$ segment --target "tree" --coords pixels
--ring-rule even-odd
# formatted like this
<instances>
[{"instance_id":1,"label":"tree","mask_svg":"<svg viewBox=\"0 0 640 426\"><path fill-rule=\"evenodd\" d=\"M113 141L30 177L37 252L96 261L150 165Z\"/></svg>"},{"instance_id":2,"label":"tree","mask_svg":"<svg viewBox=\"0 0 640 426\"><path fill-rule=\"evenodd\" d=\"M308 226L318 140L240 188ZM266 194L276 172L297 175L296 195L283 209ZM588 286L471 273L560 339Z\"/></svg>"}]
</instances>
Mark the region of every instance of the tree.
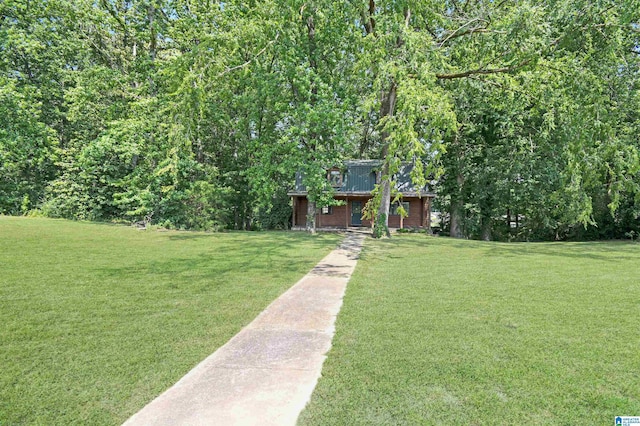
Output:
<instances>
[{"instance_id":1,"label":"tree","mask_svg":"<svg viewBox=\"0 0 640 426\"><path fill-rule=\"evenodd\" d=\"M36 96L34 87L18 87L15 82L0 75L0 177L0 214L24 214L34 207L42 198L46 184L54 176L55 170L54 166L57 144L54 131L42 121L40 105L31 101Z\"/></svg>"},{"instance_id":2,"label":"tree","mask_svg":"<svg viewBox=\"0 0 640 426\"><path fill-rule=\"evenodd\" d=\"M368 103L371 109L380 110L376 118L380 155L383 161L381 182L379 188L381 195L376 226L382 228L376 234L388 234L388 215L393 175L403 161L412 161L415 165L413 179L416 186L424 186L429 175L439 171L433 165L446 150L445 135L458 131L450 88L443 81L517 71L533 65L547 39L540 9L527 3L495 2L421 2L401 1L379 2L371 1L368 8L362 10L360 15L365 34L360 61L373 77ZM425 159L429 160L431 167L422 167Z\"/></svg>"},{"instance_id":3,"label":"tree","mask_svg":"<svg viewBox=\"0 0 640 426\"><path fill-rule=\"evenodd\" d=\"M343 158L353 153L354 135L356 131L354 88L352 84L350 39L354 36L354 28L344 19L348 3L334 1L316 0L280 2L276 5L278 27L274 30L278 40L273 46L273 54L267 76L261 73L262 84L255 82L263 89L264 105L279 114L271 123L273 130L256 138L258 145L254 163L251 168L253 182L263 185L267 182L283 182L273 176L286 177L286 181L290 181L296 171L301 171L308 194L307 231L315 232L315 218L318 206L333 204L332 189L326 178L327 169L339 165ZM273 193L273 188L267 187L263 194Z\"/></svg>"},{"instance_id":4,"label":"tree","mask_svg":"<svg viewBox=\"0 0 640 426\"><path fill-rule=\"evenodd\" d=\"M451 235L479 238L558 238L621 235L633 228L638 209L638 69L640 37L637 0L590 2L583 0L558 0L541 2L372 0L364 3L317 0L199 2L187 0L53 0L42 2L7 0L0 4L0 172L0 211L17 215L38 207L47 215L100 220L138 220L153 214L153 221L170 227L255 229L267 226L286 226L288 203L286 189L300 169L309 192L308 228L313 231L316 207L336 203L324 172L353 156L382 159L381 180L375 194L376 235L388 235L387 221L396 172L403 162L412 162L416 187L439 176L442 206L450 211Z\"/></svg>"},{"instance_id":5,"label":"tree","mask_svg":"<svg viewBox=\"0 0 640 426\"><path fill-rule=\"evenodd\" d=\"M8 0L0 3L0 102L0 153L1 165L0 211L12 214L23 213L34 208L42 202L46 185L56 174L55 162L57 155L57 147L64 146L65 114L64 93L69 84L68 71L82 59L73 49L78 39L68 22L74 15L74 9L68 1L32 2L24 0Z\"/></svg>"},{"instance_id":6,"label":"tree","mask_svg":"<svg viewBox=\"0 0 640 426\"><path fill-rule=\"evenodd\" d=\"M490 236L492 224L505 223L502 218L505 214L509 223L511 214L526 218L519 232L519 238L564 238L585 233L579 230L596 226L596 215L602 224L606 209L615 217L616 201L623 192L627 201L637 193L637 143L628 137L629 124L634 122L634 107L637 103L637 76L630 69L637 69L637 60L632 53L636 41L630 36L631 18L621 6L582 4L571 9L563 1L549 18L550 31L553 36L552 48L539 60L536 67L512 77L504 76L478 81L470 92L470 84L456 83L462 91L457 101L457 111L462 128L450 145L442 191L450 196L443 199L450 209L450 231L453 236ZM514 148L501 154L494 149L509 146Z\"/></svg>"},{"instance_id":7,"label":"tree","mask_svg":"<svg viewBox=\"0 0 640 426\"><path fill-rule=\"evenodd\" d=\"M605 74L573 72L580 62L597 56L597 48L618 60L605 59L608 72L617 73L623 66L619 59L624 51L627 58L635 46L627 37L638 17L633 16L631 3L620 5L610 3L593 5L582 2L531 3L527 2L452 2L443 3L371 2L361 15L366 34L362 58L374 77L370 106L379 107L376 127L379 133L379 152L384 161L377 225L383 229L377 235L386 233L386 217L395 168L401 161L446 160L451 173L446 190L452 201L451 227L453 236L460 236L460 214L464 207L465 174L453 172L451 165L469 162L475 178L480 178L479 170L500 170L499 163L507 152L493 152L462 138L467 137L492 145L504 136L491 134L496 129L493 119L475 115L473 109L477 107L459 80L485 81L481 94L491 93L491 85L502 87L511 85L510 76L528 75L529 83L518 83L527 90L541 93L532 82L542 83L548 77L569 87L577 87L568 79L553 73L571 73L573 78L590 75L599 82L606 82ZM589 223L591 206L583 184L593 169L576 168L575 154L593 145L595 134L586 138L578 132L594 115L577 114L583 120L579 125L575 117L563 130L575 133L562 135L555 129L544 144L553 152L557 143L564 144L563 164L554 166L561 176L560 180L569 190L556 192L560 204L569 204L558 220L563 223ZM484 195L476 199L481 233L488 239L497 214L496 199L502 197L490 184L499 176L485 173L483 179ZM581 86L580 92L589 95L596 106L603 99L602 92ZM558 84L553 91L555 105L571 101ZM552 113L557 119L569 121L569 115L561 109ZM549 116L543 116L543 125L556 126ZM506 181L522 183L524 178L517 174ZM459 147L459 143L472 148L473 156ZM416 183L424 182L425 176L416 172ZM492 111L508 111L498 102ZM469 134L477 127L485 128L481 133ZM462 111L458 107L470 105L472 111ZM614 133L608 133L607 140L615 140ZM529 116L525 119L531 123L536 118ZM521 129L520 136L526 136L526 129ZM594 158L605 159L599 152ZM474 184L475 194L481 185ZM454 119L458 115L470 120Z\"/></svg>"}]
</instances>

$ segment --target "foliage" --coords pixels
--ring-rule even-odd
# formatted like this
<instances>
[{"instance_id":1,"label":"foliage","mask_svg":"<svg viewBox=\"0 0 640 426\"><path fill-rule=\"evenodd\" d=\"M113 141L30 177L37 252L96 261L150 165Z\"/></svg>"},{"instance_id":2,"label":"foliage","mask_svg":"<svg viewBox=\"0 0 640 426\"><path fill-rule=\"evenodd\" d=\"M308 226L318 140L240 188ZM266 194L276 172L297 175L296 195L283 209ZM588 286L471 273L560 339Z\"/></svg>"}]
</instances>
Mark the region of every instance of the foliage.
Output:
<instances>
[{"instance_id":1,"label":"foliage","mask_svg":"<svg viewBox=\"0 0 640 426\"><path fill-rule=\"evenodd\" d=\"M389 230L388 226L387 217L384 213L378 213L376 217L374 225L373 234L374 238L381 238L389 235Z\"/></svg>"},{"instance_id":2,"label":"foliage","mask_svg":"<svg viewBox=\"0 0 640 426\"><path fill-rule=\"evenodd\" d=\"M6 0L0 6L0 212L19 215L35 208L55 217L100 220L138 220L152 213L155 224L202 229L249 229L287 226L284 191L291 188L296 171L302 173L312 207L335 203L325 172L348 158L382 159L380 188L374 216L388 217L395 175L403 163L413 163L412 179L417 188L437 179L440 207L448 211L453 235L486 239L619 238L637 226L640 162L638 140L640 33L637 0L590 2L575 0L493 2L379 0L367 2L316 0L197 2L181 0L114 1Z\"/></svg>"},{"instance_id":3,"label":"foliage","mask_svg":"<svg viewBox=\"0 0 640 426\"><path fill-rule=\"evenodd\" d=\"M274 195L268 206L261 206L256 216L256 222L255 227L259 229L278 229L283 230L288 229L291 225L290 221L291 211L291 202L284 189L279 189Z\"/></svg>"},{"instance_id":4,"label":"foliage","mask_svg":"<svg viewBox=\"0 0 640 426\"><path fill-rule=\"evenodd\" d=\"M547 18L548 33L552 40L537 61L537 66L514 75L498 75L478 81L457 81L449 83L456 91L456 100L460 130L448 143L449 155L442 160L446 170L439 189L441 208L450 211L451 225L457 235L478 238L518 239L619 238L624 234L613 223L629 228L636 226L635 201L640 181L637 138L629 137L628 130L637 126L638 81L636 72L627 70L629 66L637 69L638 55L633 51L638 42L631 29L638 16L621 13L627 5L582 4L558 1L552 5L553 14ZM615 216L628 218L623 223Z\"/></svg>"},{"instance_id":5,"label":"foliage","mask_svg":"<svg viewBox=\"0 0 640 426\"><path fill-rule=\"evenodd\" d=\"M0 214L24 214L40 202L47 182L54 176L54 165L57 143L54 130L41 121L41 105L32 102L31 99L36 96L35 89L29 87L19 88L15 82L0 75L0 177Z\"/></svg>"}]
</instances>

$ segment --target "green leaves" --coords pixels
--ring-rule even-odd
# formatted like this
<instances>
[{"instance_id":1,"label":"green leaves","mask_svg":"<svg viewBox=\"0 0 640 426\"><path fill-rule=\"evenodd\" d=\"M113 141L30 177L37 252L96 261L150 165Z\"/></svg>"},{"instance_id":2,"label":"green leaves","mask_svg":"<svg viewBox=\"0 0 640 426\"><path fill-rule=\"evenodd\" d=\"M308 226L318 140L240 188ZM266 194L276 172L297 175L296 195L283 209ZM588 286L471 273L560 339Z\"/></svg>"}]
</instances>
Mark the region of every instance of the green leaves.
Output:
<instances>
[{"instance_id":1,"label":"green leaves","mask_svg":"<svg viewBox=\"0 0 640 426\"><path fill-rule=\"evenodd\" d=\"M628 66L637 69L639 59L631 54L626 34L629 25L622 20L622 5L556 1L537 13L543 26L531 33L542 42L539 58L516 74L488 76L483 81L453 82L451 88L459 91L456 97L458 117L462 125L457 141L456 158L445 158L447 173L441 189L443 194L455 194L459 191L467 207L467 236L478 236L481 222L489 217L498 233L514 212L525 217L518 223L519 231L507 230L516 238L560 238L605 235L623 235L623 228L638 226L631 221L618 219L630 215L615 210L630 205L622 201L632 199L638 188L637 160L638 146L636 139L627 137L629 128L637 125L637 92L632 88L638 84L637 73L627 73Z\"/></svg>"},{"instance_id":2,"label":"green leaves","mask_svg":"<svg viewBox=\"0 0 640 426\"><path fill-rule=\"evenodd\" d=\"M303 171L310 198L324 205L334 202L324 172L347 158L382 158L383 190L403 162L415 163L412 178L418 188L439 177L442 208L459 208L469 237L492 231L499 238L568 235L580 228L606 227L617 235L634 224L640 171L638 148L640 99L638 78L640 34L637 0L589 2L584 0L501 2L378 1L357 3L329 0L201 3L183 0L103 1L45 1L7 0L0 4L0 212L21 213L41 206L51 214L77 218L136 219L155 211L154 220L176 226L248 228L265 226L259 221L283 223L286 193L296 171ZM392 190L378 194L385 218ZM519 229L514 236L505 216L517 217Z\"/></svg>"},{"instance_id":3,"label":"green leaves","mask_svg":"<svg viewBox=\"0 0 640 426\"><path fill-rule=\"evenodd\" d=\"M23 214L34 208L41 199L46 182L53 177L57 143L54 131L41 121L41 105L32 101L37 94L32 87L19 87L11 80L0 75L0 214Z\"/></svg>"}]
</instances>

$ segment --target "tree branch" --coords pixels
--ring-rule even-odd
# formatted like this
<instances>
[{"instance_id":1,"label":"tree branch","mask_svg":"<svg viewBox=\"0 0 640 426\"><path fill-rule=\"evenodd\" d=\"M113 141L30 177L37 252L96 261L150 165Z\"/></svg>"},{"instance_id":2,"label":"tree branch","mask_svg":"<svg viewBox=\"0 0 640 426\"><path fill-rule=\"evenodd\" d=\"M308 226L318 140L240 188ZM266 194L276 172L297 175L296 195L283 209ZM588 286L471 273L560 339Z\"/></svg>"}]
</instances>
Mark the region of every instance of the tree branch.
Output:
<instances>
[{"instance_id":1,"label":"tree branch","mask_svg":"<svg viewBox=\"0 0 640 426\"><path fill-rule=\"evenodd\" d=\"M114 19L121 27L126 35L128 35L128 30L127 26L120 18L117 14L117 12L110 7L106 2L105 0L101 0L101 4Z\"/></svg>"},{"instance_id":2,"label":"tree branch","mask_svg":"<svg viewBox=\"0 0 640 426\"><path fill-rule=\"evenodd\" d=\"M451 3L453 3L453 5L455 12L459 15L461 15L461 13L459 9L458 8L457 1L455 0Z\"/></svg>"},{"instance_id":3,"label":"tree branch","mask_svg":"<svg viewBox=\"0 0 640 426\"><path fill-rule=\"evenodd\" d=\"M365 30L368 35L374 33L375 29L375 21L373 17L375 10L375 0L369 0L368 9L366 8L361 9L361 16Z\"/></svg>"},{"instance_id":4,"label":"tree branch","mask_svg":"<svg viewBox=\"0 0 640 426\"><path fill-rule=\"evenodd\" d=\"M441 47L447 42L452 39L477 32L488 32L488 28L489 22L483 19L473 19L467 22L461 26L457 29L450 33L443 39L439 43L439 47ZM480 26L463 31L460 31L464 28L470 25L475 22L483 22L484 26Z\"/></svg>"},{"instance_id":5,"label":"tree branch","mask_svg":"<svg viewBox=\"0 0 640 426\"><path fill-rule=\"evenodd\" d=\"M369 17L371 32L375 32L375 21L373 17L375 13L375 9L376 5L375 4L375 0L369 0Z\"/></svg>"},{"instance_id":6,"label":"tree branch","mask_svg":"<svg viewBox=\"0 0 640 426\"><path fill-rule=\"evenodd\" d=\"M496 68L484 68L469 70L462 72L457 73L441 74L436 74L436 78L441 79L455 79L468 77L474 75L484 75L502 73L508 73L516 70L525 66L531 62L531 59L522 62L516 65L508 67Z\"/></svg>"},{"instance_id":7,"label":"tree branch","mask_svg":"<svg viewBox=\"0 0 640 426\"><path fill-rule=\"evenodd\" d=\"M279 33L277 33L275 39L271 41L262 49L254 55L254 57L239 65L226 69L222 72L217 75L218 78L236 70L243 68L249 65L265 52L269 47L277 41L279 37Z\"/></svg>"}]
</instances>

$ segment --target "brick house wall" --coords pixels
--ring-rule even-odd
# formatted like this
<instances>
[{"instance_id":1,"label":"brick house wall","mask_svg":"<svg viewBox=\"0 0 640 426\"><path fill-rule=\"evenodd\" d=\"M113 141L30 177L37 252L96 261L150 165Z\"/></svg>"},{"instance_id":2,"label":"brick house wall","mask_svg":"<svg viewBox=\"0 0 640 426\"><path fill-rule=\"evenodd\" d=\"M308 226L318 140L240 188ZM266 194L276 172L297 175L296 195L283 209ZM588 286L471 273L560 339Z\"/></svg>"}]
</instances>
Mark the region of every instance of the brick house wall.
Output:
<instances>
[{"instance_id":1,"label":"brick house wall","mask_svg":"<svg viewBox=\"0 0 640 426\"><path fill-rule=\"evenodd\" d=\"M423 212L423 206L422 204L424 199L414 198L406 198L402 200L409 203L409 215L403 219L403 228L412 227L418 227L422 226ZM389 227L394 228L400 228L400 215L391 215L390 213L388 223L389 221Z\"/></svg>"},{"instance_id":2,"label":"brick house wall","mask_svg":"<svg viewBox=\"0 0 640 426\"><path fill-rule=\"evenodd\" d=\"M306 197L299 197L294 197L294 221L293 226L305 226L306 224L307 205L307 201Z\"/></svg>"},{"instance_id":3,"label":"brick house wall","mask_svg":"<svg viewBox=\"0 0 640 426\"><path fill-rule=\"evenodd\" d=\"M317 217L317 221L316 223L318 227L346 227L351 225L348 222L348 207L350 206L344 205L339 206L331 206L331 214L319 214Z\"/></svg>"},{"instance_id":4,"label":"brick house wall","mask_svg":"<svg viewBox=\"0 0 640 426\"><path fill-rule=\"evenodd\" d=\"M363 207L370 197L336 197L342 201L346 201L345 205L331 207L331 214L326 214L318 213L316 217L316 227L336 227L343 228L351 226L351 210L353 201L360 201ZM403 221L403 227L419 227L423 226L424 215L423 204L427 200L424 198L411 198L407 197L402 200L409 203L409 215ZM306 226L307 202L306 196L294 196L294 221L293 226L302 227ZM389 215L389 226L392 228L400 228L400 216L396 215ZM363 219L361 226L366 227L371 227L370 221Z\"/></svg>"}]
</instances>

